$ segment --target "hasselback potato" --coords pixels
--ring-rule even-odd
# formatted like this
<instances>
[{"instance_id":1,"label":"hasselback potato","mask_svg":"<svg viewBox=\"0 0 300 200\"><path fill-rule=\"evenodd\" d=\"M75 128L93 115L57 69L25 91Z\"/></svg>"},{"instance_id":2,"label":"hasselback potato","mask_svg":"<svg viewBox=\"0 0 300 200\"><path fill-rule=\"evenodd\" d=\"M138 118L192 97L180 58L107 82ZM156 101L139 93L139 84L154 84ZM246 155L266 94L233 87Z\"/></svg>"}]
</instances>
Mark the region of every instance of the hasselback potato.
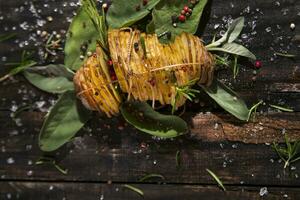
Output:
<instances>
[{"instance_id":1,"label":"hasselback potato","mask_svg":"<svg viewBox=\"0 0 300 200\"><path fill-rule=\"evenodd\" d=\"M175 97L176 93L176 87L183 86L194 80L200 84L206 85L210 85L213 79L214 67L214 57L208 52L200 39L192 34L184 33L175 37L175 42L168 44L161 44L156 34L148 34L142 33L138 30L134 30L129 27L124 29L114 29L108 31L108 40L110 57L113 64L113 70L107 64L108 59L101 48L97 47L96 52L88 58L81 68L76 73L74 80L78 96L86 107L92 110L97 110L105 113L109 117L118 113L121 100L119 92L115 89L114 82L119 84L121 91L128 94L127 99L133 99L141 101L153 100L151 102L159 101L161 105L171 104ZM187 99L182 95L176 102L176 108L184 104ZM116 75L117 80L111 79L111 69Z\"/></svg>"}]
</instances>

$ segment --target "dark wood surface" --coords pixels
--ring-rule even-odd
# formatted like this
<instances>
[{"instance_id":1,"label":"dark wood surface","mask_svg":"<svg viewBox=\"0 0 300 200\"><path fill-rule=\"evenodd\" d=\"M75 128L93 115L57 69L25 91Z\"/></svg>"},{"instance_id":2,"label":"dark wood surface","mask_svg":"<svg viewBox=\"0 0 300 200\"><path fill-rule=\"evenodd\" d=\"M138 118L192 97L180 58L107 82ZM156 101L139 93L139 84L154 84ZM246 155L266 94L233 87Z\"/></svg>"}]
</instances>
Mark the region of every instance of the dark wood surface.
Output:
<instances>
[{"instance_id":1,"label":"dark wood surface","mask_svg":"<svg viewBox=\"0 0 300 200\"><path fill-rule=\"evenodd\" d=\"M198 33L204 33L203 37L205 41L209 41L214 33L221 31L226 23L222 21L229 17L245 16L247 24L242 41L252 50L263 63L263 67L258 72L254 81L253 68L247 65L243 67L237 80L233 80L230 72L222 71L217 75L224 81L229 84L251 105L262 99L267 103L281 104L294 109L294 113L282 113L264 106L254 122L242 123L225 113L209 101L206 96L199 100L203 106L195 105L187 105L187 113L182 117L188 121L191 131L188 135L171 140L158 140L137 131L120 118L108 119L100 117L95 113L93 118L74 140L56 152L51 153L62 167L68 169L68 175L62 174L51 165L37 165L33 164L43 155L37 145L38 133L47 110L57 97L39 91L29 84L20 75L0 83L0 199L142 199L139 195L123 187L124 183L133 185L143 190L146 199L261 199L260 188L267 187L269 193L262 198L271 199L300 199L300 162L296 163L284 171L283 164L269 144L282 141L284 132L288 133L293 140L300 138L300 65L299 58L291 59L274 56L274 52L287 51L299 55L300 35L300 2L296 0L233 1L213 0L206 9L202 24L207 24L205 29L201 26ZM0 0L0 25L0 33L14 32L18 34L15 38L0 44L0 76L4 75L9 68L3 63L18 61L22 49L33 50L36 60L40 60L36 52L43 44L40 37L34 36L37 30L52 32L66 30L69 24L67 18L71 18L76 7L70 6L72 1L8 1ZM206 167L218 175L227 188L226 192L221 191L206 171ZM140 178L149 173L162 174L166 179L152 179L144 183L138 182ZM12 117L13 109L30 106L16 117ZM181 165L176 167L176 151L181 151L180 161ZM36 27L36 20L46 20L44 27ZM19 26L25 22L29 25L28 30L24 30ZM36 15L32 13L31 5L41 12ZM54 22L47 22L47 16L53 16ZM62 63L62 52L55 63ZM289 30L292 22L296 24L295 30ZM19 46L25 41L29 41L29 45ZM33 36L38 41L32 41L29 36ZM213 26L217 24L221 25L215 30ZM255 20L256 27L252 29ZM271 31L267 32L269 26Z\"/></svg>"}]
</instances>

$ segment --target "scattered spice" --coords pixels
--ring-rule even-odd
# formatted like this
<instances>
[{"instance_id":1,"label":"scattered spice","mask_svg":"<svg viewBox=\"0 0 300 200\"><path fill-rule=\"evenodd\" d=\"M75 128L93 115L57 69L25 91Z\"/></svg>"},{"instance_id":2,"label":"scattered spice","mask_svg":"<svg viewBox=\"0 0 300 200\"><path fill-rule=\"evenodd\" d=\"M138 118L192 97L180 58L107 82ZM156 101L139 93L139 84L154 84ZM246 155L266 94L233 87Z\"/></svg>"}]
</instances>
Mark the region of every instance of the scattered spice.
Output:
<instances>
[{"instance_id":1,"label":"scattered spice","mask_svg":"<svg viewBox=\"0 0 300 200\"><path fill-rule=\"evenodd\" d=\"M262 62L260 60L256 60L254 65L256 69L260 69L262 66Z\"/></svg>"},{"instance_id":2,"label":"scattered spice","mask_svg":"<svg viewBox=\"0 0 300 200\"><path fill-rule=\"evenodd\" d=\"M180 15L178 18L179 21L181 22L185 22L186 18L184 15Z\"/></svg>"}]
</instances>

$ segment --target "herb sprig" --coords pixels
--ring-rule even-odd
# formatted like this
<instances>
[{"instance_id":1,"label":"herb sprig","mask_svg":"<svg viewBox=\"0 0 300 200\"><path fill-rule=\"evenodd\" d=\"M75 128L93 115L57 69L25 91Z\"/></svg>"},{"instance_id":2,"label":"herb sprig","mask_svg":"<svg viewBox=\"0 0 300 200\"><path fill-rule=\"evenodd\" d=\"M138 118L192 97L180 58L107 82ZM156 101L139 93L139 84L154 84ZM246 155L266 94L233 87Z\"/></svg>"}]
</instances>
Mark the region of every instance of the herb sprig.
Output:
<instances>
[{"instance_id":1,"label":"herb sprig","mask_svg":"<svg viewBox=\"0 0 300 200\"><path fill-rule=\"evenodd\" d=\"M200 91L196 89L190 88L199 80L197 79L193 79L195 80L190 80L187 84L180 86L176 86L175 90L176 90L175 96L172 101L171 103L172 107L172 113L173 115L176 109L176 104L179 99L179 98L184 97L189 100L192 101L193 101L193 98L195 98L197 93L200 93Z\"/></svg>"},{"instance_id":2,"label":"herb sprig","mask_svg":"<svg viewBox=\"0 0 300 200\"><path fill-rule=\"evenodd\" d=\"M295 161L300 160L300 140L293 142L295 143L290 142L290 139L289 139L287 134L286 133L284 137L285 139L285 146L283 147L276 143L273 143L272 148L276 151L278 155L284 162L284 168L288 167L292 163L297 162Z\"/></svg>"},{"instance_id":3,"label":"herb sprig","mask_svg":"<svg viewBox=\"0 0 300 200\"><path fill-rule=\"evenodd\" d=\"M38 63L31 59L31 54L25 51L23 51L21 57L21 61L17 63L7 63L4 65L10 66L14 66L12 70L10 70L8 74L7 74L2 77L0 77L0 82L1 82L12 76L13 76L23 71L24 70L37 64Z\"/></svg>"},{"instance_id":4,"label":"herb sprig","mask_svg":"<svg viewBox=\"0 0 300 200\"><path fill-rule=\"evenodd\" d=\"M226 191L226 189L219 177L213 172L211 170L207 169L206 170L214 179L223 190Z\"/></svg>"}]
</instances>

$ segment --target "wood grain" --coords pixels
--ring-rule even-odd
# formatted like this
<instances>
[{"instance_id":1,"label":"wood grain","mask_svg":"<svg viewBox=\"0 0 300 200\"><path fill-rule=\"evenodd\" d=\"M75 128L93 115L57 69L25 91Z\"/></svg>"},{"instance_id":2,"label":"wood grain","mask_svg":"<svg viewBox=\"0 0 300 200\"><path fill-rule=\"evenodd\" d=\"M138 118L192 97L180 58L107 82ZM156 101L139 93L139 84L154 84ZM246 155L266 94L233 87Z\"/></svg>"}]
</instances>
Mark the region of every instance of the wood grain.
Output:
<instances>
[{"instance_id":1,"label":"wood grain","mask_svg":"<svg viewBox=\"0 0 300 200\"><path fill-rule=\"evenodd\" d=\"M142 190L145 193L143 197L132 191L124 188L122 184L87 183L65 183L53 182L49 183L41 182L8 182L6 183L0 183L0 199L7 199L8 195L13 199L29 200L34 199L44 200L49 199L68 199L75 200L84 198L86 200L103 199L126 200L137 200L141 199L154 200L166 199L183 200L181 199L189 200L200 199L223 200L260 200L261 198L269 200L276 200L285 199L289 200L296 199L300 194L300 190L293 188L277 188L267 187L268 193L262 197L259 194L260 188L254 187L238 187L228 186L225 193L215 186L171 185L136 184L131 185Z\"/></svg>"},{"instance_id":2,"label":"wood grain","mask_svg":"<svg viewBox=\"0 0 300 200\"><path fill-rule=\"evenodd\" d=\"M300 137L300 62L299 58L300 40L299 18L300 0L256 0L250 1L230 0L232 1L214 0L209 3L204 13L198 33L202 35L205 42L209 42L214 34L224 30L227 19L245 16L246 24L242 39L238 41L248 47L263 62L263 67L255 72L251 62L244 60L238 78L233 80L231 70L221 70L216 75L241 95L250 106L262 99L267 103L286 106L294 109L295 113L282 113L263 107L255 122L242 123L227 114L204 95L199 100L200 104L188 105L184 119L189 122L191 133L173 140L157 140L139 132L126 123L120 117L108 120L96 114L91 122L73 140L58 151L51 153L60 165L69 170L67 175L63 175L50 165L35 166L34 162L43 154L37 146L38 133L46 110L54 101L56 97L37 90L26 82L23 77L17 76L0 84L0 199L7 199L7 194L11 193L13 198L26 199L101 199L102 193L105 199L140 199L141 197L131 191L123 190L121 185L125 183L134 184L145 192L145 199L260 199L259 188L267 186L269 193L264 199L297 199L300 195L299 162L292 165L291 169L283 170L283 164L270 146L263 144L282 140L282 132L286 132L293 140ZM0 0L0 16L4 17L0 22L0 33L16 32L17 36L13 39L0 43L0 77L10 69L3 63L18 61L22 50L33 50L35 60L41 61L36 49L44 49L42 39L35 36L37 30L65 32L69 24L69 19L77 8L69 5L73 1L47 1L48 6L44 6L45 1L10 1ZM149 173L158 173L165 176L165 184L157 185L157 180L151 180L145 184L138 183L139 178ZM206 167L215 172L225 184L228 192L224 193L214 186L215 182L206 172ZM23 112L14 120L11 115L14 106L21 107L28 104L32 108ZM283 52L299 55L294 59L273 56L274 52ZM46 23L43 27L35 27L37 19L46 19ZM176 168L175 155L179 149L181 166ZM41 12L35 17L29 9L32 5ZM19 25L26 22L31 26L24 31ZM57 63L63 63L63 53L60 51ZM296 23L296 29L292 31L289 26L291 22ZM52 16L54 21L48 23L47 16ZM28 40L30 35L36 37L37 41ZM25 41L29 41L29 45L20 46ZM46 103L39 109L37 103ZM16 12L16 8L21 9L25 11ZM9 164L8 159L13 159L13 163ZM258 145L244 143L259 143ZM50 59L45 63L52 63Z\"/></svg>"}]
</instances>

